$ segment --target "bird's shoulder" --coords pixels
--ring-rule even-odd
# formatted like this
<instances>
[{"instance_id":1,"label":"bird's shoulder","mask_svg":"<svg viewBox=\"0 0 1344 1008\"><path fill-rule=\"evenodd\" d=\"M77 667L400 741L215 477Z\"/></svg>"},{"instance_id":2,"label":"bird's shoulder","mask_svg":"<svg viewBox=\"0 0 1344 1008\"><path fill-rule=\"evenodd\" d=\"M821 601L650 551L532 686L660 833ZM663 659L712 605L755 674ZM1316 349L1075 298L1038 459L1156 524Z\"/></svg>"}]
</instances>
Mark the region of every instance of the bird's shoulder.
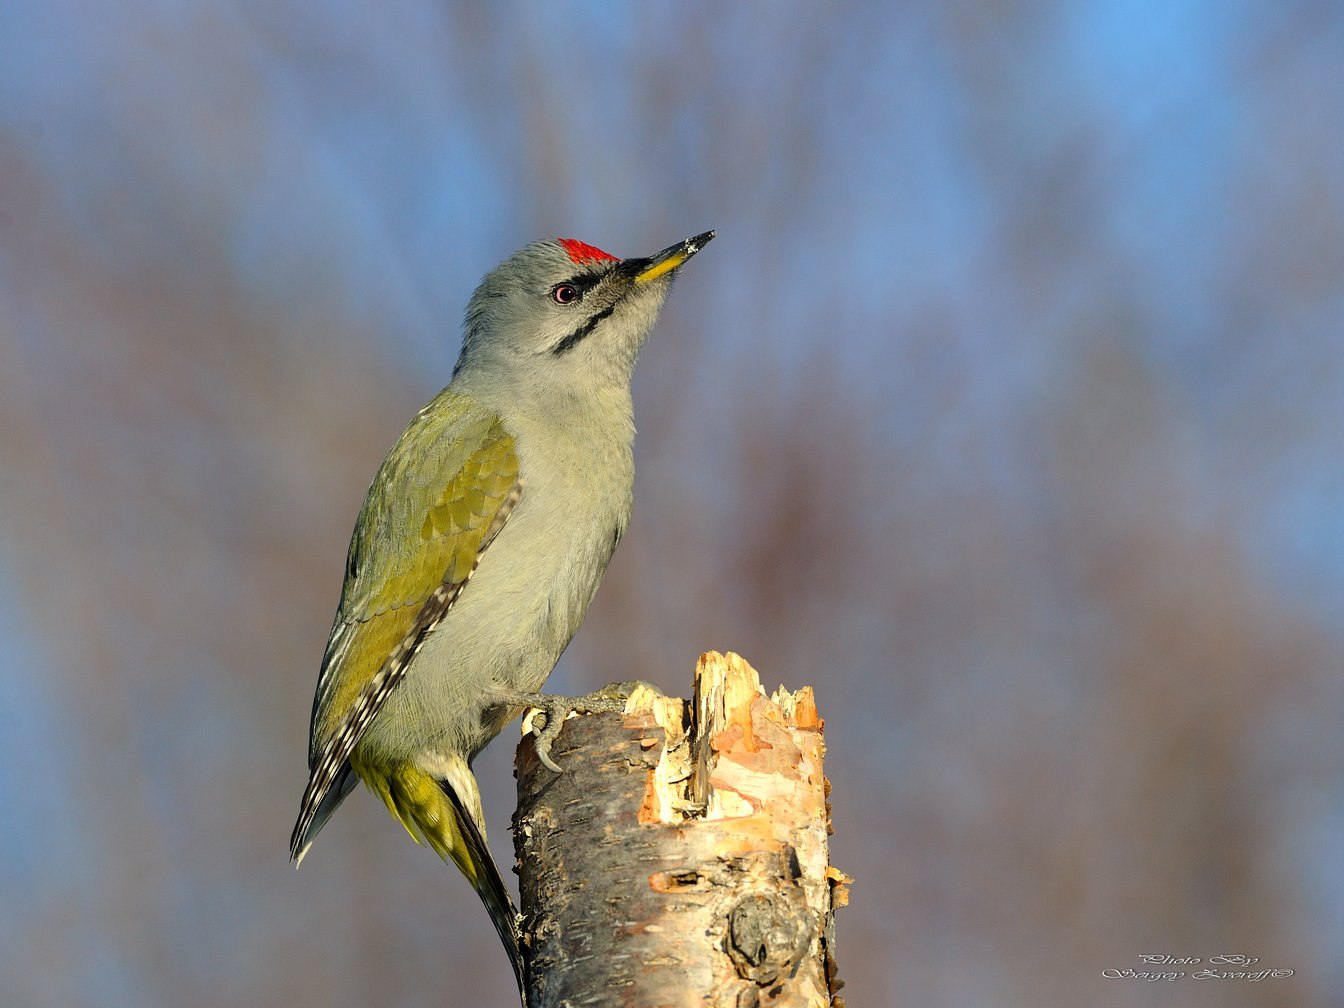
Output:
<instances>
[{"instance_id":1,"label":"bird's shoulder","mask_svg":"<svg viewBox=\"0 0 1344 1008\"><path fill-rule=\"evenodd\" d=\"M487 528L519 477L516 441L498 413L448 388L428 403L411 422L388 454L371 483L352 536L341 609L345 616L373 615L388 608L421 602L442 581L465 577L474 561Z\"/></svg>"}]
</instances>

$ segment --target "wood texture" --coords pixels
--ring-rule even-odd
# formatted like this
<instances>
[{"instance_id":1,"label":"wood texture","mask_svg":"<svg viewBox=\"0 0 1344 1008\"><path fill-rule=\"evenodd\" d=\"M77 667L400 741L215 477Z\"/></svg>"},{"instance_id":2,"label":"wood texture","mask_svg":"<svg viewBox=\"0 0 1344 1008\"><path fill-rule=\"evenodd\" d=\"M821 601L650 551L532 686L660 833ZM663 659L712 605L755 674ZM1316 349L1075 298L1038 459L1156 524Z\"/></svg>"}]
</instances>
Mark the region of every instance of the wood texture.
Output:
<instances>
[{"instance_id":1,"label":"wood texture","mask_svg":"<svg viewBox=\"0 0 1344 1008\"><path fill-rule=\"evenodd\" d=\"M514 821L530 1008L615 1005L654 1008L695 1005L792 1008L843 1005L835 973L833 913L845 903L848 878L828 865L829 808L823 768L824 740L811 688L765 696L755 671L737 655L708 653L698 662L692 703L638 688L623 715L581 716L567 721L551 752L566 772L557 776L540 765L528 736L518 750L519 809Z\"/></svg>"}]
</instances>

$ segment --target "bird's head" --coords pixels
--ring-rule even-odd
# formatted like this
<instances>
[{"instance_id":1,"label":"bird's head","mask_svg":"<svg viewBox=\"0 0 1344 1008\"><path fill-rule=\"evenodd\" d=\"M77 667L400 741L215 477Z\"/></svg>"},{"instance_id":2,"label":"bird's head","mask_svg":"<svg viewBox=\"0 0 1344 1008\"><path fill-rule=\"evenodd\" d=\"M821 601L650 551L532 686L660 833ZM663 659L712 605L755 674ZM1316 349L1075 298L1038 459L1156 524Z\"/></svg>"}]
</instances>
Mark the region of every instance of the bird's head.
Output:
<instances>
[{"instance_id":1,"label":"bird's head","mask_svg":"<svg viewBox=\"0 0 1344 1008\"><path fill-rule=\"evenodd\" d=\"M496 267L478 286L467 308L463 345L454 376L466 373L473 379L577 389L628 385L636 357L656 319L676 271L715 236L712 230L678 243L650 257L621 259L576 239L550 239L532 243Z\"/></svg>"}]
</instances>

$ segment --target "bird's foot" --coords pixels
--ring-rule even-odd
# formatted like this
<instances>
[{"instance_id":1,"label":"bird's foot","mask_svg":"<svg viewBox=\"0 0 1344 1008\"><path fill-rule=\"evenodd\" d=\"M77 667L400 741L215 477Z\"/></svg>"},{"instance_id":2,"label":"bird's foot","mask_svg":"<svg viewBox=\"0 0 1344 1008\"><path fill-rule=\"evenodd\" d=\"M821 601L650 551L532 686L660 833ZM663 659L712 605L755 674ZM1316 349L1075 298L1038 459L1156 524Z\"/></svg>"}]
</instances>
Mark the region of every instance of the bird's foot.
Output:
<instances>
[{"instance_id":1,"label":"bird's foot","mask_svg":"<svg viewBox=\"0 0 1344 1008\"><path fill-rule=\"evenodd\" d=\"M538 713L532 718L532 726L536 734L536 753L542 764L555 773L565 772L550 756L551 747L569 713L594 713L623 712L627 701L637 687L643 686L658 692L651 684L639 680L608 685L587 695L575 697L546 694L508 691L499 697L506 703L535 709Z\"/></svg>"}]
</instances>

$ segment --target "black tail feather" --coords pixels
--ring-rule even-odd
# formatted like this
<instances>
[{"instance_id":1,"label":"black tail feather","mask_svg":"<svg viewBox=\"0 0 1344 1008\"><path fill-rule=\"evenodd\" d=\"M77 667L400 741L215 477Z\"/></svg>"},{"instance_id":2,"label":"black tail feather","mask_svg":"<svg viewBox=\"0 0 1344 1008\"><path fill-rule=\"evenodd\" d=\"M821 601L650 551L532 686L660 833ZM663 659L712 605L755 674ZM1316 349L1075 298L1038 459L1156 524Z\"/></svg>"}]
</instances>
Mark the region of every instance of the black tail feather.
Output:
<instances>
[{"instance_id":1,"label":"black tail feather","mask_svg":"<svg viewBox=\"0 0 1344 1008\"><path fill-rule=\"evenodd\" d=\"M489 914L512 965L520 995L525 1001L524 988L523 963L517 927L518 914L481 831L474 818L465 807L449 782L440 779L436 782L454 807L465 839L475 855L475 860L486 869L478 893Z\"/></svg>"}]
</instances>

